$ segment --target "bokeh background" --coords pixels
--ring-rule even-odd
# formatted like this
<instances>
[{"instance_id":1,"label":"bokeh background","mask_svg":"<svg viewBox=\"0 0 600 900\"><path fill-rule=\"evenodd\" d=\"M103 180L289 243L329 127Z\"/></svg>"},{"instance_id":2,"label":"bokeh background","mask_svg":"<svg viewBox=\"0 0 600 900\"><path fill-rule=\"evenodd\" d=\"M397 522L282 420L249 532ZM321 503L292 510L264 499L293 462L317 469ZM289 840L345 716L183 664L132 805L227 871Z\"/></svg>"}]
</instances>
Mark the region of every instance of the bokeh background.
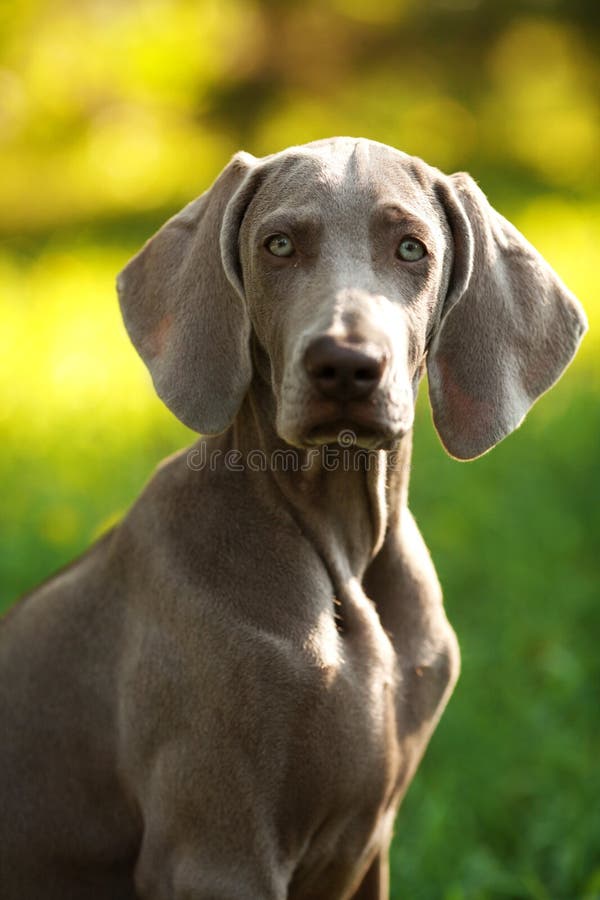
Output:
<instances>
[{"instance_id":1,"label":"bokeh background","mask_svg":"<svg viewBox=\"0 0 600 900\"><path fill-rule=\"evenodd\" d=\"M369 136L422 156L447 171L467 169L475 176L495 206L520 227L585 303L592 326L581 353L559 386L537 404L523 428L486 457L465 466L446 458L434 434L423 390L416 430L411 502L444 584L447 607L463 648L463 676L399 816L392 857L393 897L418 900L481 900L485 898L586 899L600 898L600 627L598 466L600 462L598 249L600 238L599 4L593 0L344 0L189 2L185 0L15 0L0 7L0 407L2 504L0 527L1 602L3 607L84 548L128 507L159 459L194 437L160 405L120 323L113 286L116 272L165 218L207 187L235 150L243 148L259 155L333 133Z\"/></svg>"}]
</instances>

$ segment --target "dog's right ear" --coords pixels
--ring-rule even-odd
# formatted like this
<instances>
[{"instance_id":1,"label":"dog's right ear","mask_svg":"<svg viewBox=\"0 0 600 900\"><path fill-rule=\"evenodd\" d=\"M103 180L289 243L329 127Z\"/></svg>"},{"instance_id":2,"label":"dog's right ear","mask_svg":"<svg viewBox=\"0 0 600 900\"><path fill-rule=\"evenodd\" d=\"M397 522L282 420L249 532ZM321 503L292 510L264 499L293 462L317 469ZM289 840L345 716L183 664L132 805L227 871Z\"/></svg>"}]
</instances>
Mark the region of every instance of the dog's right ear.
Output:
<instances>
[{"instance_id":1,"label":"dog's right ear","mask_svg":"<svg viewBox=\"0 0 600 900\"><path fill-rule=\"evenodd\" d=\"M258 161L248 153L238 153L209 190L168 221L119 274L117 284L122 315L131 340L150 371L158 395L180 420L196 431L213 435L225 430L236 415L251 380L251 363L249 346L250 324L244 307L243 292L236 262L239 226L256 187L251 175Z\"/></svg>"}]
</instances>

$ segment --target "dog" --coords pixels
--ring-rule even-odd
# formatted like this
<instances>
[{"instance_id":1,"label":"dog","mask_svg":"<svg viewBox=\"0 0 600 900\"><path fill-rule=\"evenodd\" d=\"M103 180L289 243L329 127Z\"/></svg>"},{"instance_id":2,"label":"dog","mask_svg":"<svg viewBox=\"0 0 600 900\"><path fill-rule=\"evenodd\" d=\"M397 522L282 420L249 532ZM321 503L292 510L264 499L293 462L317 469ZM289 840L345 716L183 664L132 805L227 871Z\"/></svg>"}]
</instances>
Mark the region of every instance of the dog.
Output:
<instances>
[{"instance_id":1,"label":"dog","mask_svg":"<svg viewBox=\"0 0 600 900\"><path fill-rule=\"evenodd\" d=\"M163 401L183 422L203 435L195 447L163 463L124 520L76 561L21 600L3 620L0 640L1 776L0 891L3 900L350 900L383 900L389 893L388 852L396 811L458 677L459 653L432 563L406 503L414 406L420 378L427 369L433 419L443 445L457 459L477 458L518 427L532 403L554 383L572 359L587 326L581 306L525 238L494 210L468 174L447 175L396 149L365 139L334 138L284 150L261 159L237 153L209 190L166 223L119 275L118 289L125 325Z\"/></svg>"}]
</instances>

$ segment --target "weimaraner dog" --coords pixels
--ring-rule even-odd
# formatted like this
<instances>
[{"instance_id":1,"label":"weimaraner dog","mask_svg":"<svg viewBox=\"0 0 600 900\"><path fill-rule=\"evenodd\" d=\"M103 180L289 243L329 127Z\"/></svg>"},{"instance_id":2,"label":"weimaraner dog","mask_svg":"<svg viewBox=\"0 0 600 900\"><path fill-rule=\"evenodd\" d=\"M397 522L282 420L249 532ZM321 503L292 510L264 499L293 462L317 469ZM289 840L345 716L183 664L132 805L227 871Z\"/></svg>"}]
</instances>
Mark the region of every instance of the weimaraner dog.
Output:
<instances>
[{"instance_id":1,"label":"weimaraner dog","mask_svg":"<svg viewBox=\"0 0 600 900\"><path fill-rule=\"evenodd\" d=\"M555 382L572 358L587 325L580 305L523 236L494 210L467 174L448 176L409 155L368 140L336 138L286 150L262 159L238 153L207 192L169 221L120 274L118 285L125 325L163 400L181 420L207 437L161 466L125 519L85 555L23 599L4 620L0 645L1 900L333 900L386 898L389 890L387 856L396 811L457 678L460 657L429 555L407 507L411 431L417 386L426 367L435 425L448 452L463 460L481 455L517 427L533 402Z\"/></svg>"}]
</instances>

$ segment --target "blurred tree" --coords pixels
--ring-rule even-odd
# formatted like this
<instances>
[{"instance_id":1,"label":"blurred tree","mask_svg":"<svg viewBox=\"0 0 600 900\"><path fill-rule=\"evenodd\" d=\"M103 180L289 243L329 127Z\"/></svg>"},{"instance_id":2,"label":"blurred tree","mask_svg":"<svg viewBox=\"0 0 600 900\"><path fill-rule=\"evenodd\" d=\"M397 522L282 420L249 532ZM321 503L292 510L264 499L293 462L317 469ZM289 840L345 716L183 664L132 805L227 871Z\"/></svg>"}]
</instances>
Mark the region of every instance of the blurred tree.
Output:
<instances>
[{"instance_id":1,"label":"blurred tree","mask_svg":"<svg viewBox=\"0 0 600 900\"><path fill-rule=\"evenodd\" d=\"M599 153L597 15L594 5L546 1L495 4L488 0L444 0L422 5L409 0L290 2L283 6L249 0L231 0L225 14L220 3L177 0L55 2L50 6L38 0L24 0L3 8L0 81L0 230L12 233L166 207L182 201L212 178L226 157L241 145L259 154L331 132L364 133L422 155L443 167L470 167L486 178L496 172L532 187L584 191L597 190Z\"/></svg>"}]
</instances>

